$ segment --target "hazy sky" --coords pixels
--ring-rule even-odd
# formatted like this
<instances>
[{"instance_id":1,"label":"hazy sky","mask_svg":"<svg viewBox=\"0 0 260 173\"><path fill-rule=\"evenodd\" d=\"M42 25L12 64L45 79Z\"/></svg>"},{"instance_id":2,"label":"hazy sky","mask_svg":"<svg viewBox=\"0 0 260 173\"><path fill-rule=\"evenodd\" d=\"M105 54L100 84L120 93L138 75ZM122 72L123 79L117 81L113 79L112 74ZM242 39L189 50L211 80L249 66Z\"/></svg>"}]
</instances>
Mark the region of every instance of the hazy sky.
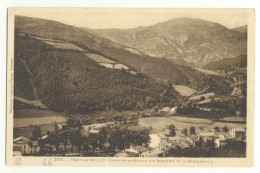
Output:
<instances>
[{"instance_id":1,"label":"hazy sky","mask_svg":"<svg viewBox=\"0 0 260 173\"><path fill-rule=\"evenodd\" d=\"M86 27L94 29L113 28L132 28L140 26L145 26L152 25L157 23L166 21L174 18L181 17L198 18L218 23L227 27L232 28L248 24L247 23L247 11L242 9L187 9L131 9L119 9L85 8L21 8L17 8L15 14L27 16L53 20L58 21L63 23L80 27Z\"/></svg>"}]
</instances>

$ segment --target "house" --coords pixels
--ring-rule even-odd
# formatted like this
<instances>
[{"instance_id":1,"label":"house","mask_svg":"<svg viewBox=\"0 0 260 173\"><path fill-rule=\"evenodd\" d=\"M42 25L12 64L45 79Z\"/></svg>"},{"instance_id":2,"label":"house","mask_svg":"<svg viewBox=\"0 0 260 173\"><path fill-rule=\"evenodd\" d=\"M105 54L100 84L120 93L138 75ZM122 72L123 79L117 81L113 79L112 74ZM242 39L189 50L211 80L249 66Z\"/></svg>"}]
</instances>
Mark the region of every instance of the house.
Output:
<instances>
[{"instance_id":1,"label":"house","mask_svg":"<svg viewBox=\"0 0 260 173\"><path fill-rule=\"evenodd\" d=\"M175 137L168 137L168 141L171 142L179 142L182 138L178 136L173 136Z\"/></svg>"},{"instance_id":2,"label":"house","mask_svg":"<svg viewBox=\"0 0 260 173\"><path fill-rule=\"evenodd\" d=\"M140 157L141 155L141 154L145 152L151 150L143 146L135 146L134 148L137 152L138 151Z\"/></svg>"},{"instance_id":3,"label":"house","mask_svg":"<svg viewBox=\"0 0 260 173\"><path fill-rule=\"evenodd\" d=\"M117 154L113 156L116 157L129 157L129 155L128 154L124 152L119 152L121 153L117 153Z\"/></svg>"},{"instance_id":4,"label":"house","mask_svg":"<svg viewBox=\"0 0 260 173\"><path fill-rule=\"evenodd\" d=\"M168 137L163 133L162 133L158 134L158 135L160 139L159 138L160 143L164 143L168 141Z\"/></svg>"},{"instance_id":5,"label":"house","mask_svg":"<svg viewBox=\"0 0 260 173\"><path fill-rule=\"evenodd\" d=\"M177 111L178 107L173 107L169 110L169 114L172 115L177 114Z\"/></svg>"},{"instance_id":6,"label":"house","mask_svg":"<svg viewBox=\"0 0 260 173\"><path fill-rule=\"evenodd\" d=\"M199 141L199 137L195 136L197 135L192 135L187 137L186 136L186 140L192 144L192 147L194 147L196 142Z\"/></svg>"},{"instance_id":7,"label":"house","mask_svg":"<svg viewBox=\"0 0 260 173\"><path fill-rule=\"evenodd\" d=\"M246 132L245 128L234 128L229 130L229 134L234 138L238 138L241 139L241 140L246 138Z\"/></svg>"},{"instance_id":8,"label":"house","mask_svg":"<svg viewBox=\"0 0 260 173\"><path fill-rule=\"evenodd\" d=\"M13 149L17 155L17 153L20 153L22 155L28 153L29 153L29 142L30 142L29 138L23 137L25 136L21 136L19 137L14 139L13 142Z\"/></svg>"},{"instance_id":9,"label":"house","mask_svg":"<svg viewBox=\"0 0 260 173\"><path fill-rule=\"evenodd\" d=\"M29 146L29 153L31 154L35 154L39 152L40 150L40 148L38 144L38 141L31 141L30 145Z\"/></svg>"},{"instance_id":10,"label":"house","mask_svg":"<svg viewBox=\"0 0 260 173\"><path fill-rule=\"evenodd\" d=\"M200 132L200 137L202 137L203 141L207 143L209 140L214 140L215 136L215 133L213 132L202 132L201 134Z\"/></svg>"},{"instance_id":11,"label":"house","mask_svg":"<svg viewBox=\"0 0 260 173\"><path fill-rule=\"evenodd\" d=\"M140 157L143 151L144 152L148 151L148 149L144 147L141 146L137 147L132 147L132 145L129 149L125 149L125 150L121 152L116 154L116 155L113 156L116 157Z\"/></svg>"},{"instance_id":12,"label":"house","mask_svg":"<svg viewBox=\"0 0 260 173\"><path fill-rule=\"evenodd\" d=\"M16 138L13 140L13 150L15 155L19 155L32 154L37 154L40 150L40 148L38 144L38 141L31 141L30 139L23 136Z\"/></svg>"},{"instance_id":13,"label":"house","mask_svg":"<svg viewBox=\"0 0 260 173\"><path fill-rule=\"evenodd\" d=\"M164 108L159 110L159 114L161 115L165 115L170 111L170 107L164 107Z\"/></svg>"},{"instance_id":14,"label":"house","mask_svg":"<svg viewBox=\"0 0 260 173\"><path fill-rule=\"evenodd\" d=\"M215 141L215 147L218 148L223 146L226 145L226 139L224 138L217 138Z\"/></svg>"},{"instance_id":15,"label":"house","mask_svg":"<svg viewBox=\"0 0 260 173\"><path fill-rule=\"evenodd\" d=\"M141 157L161 157L165 156L165 151L164 151L157 149L152 149L154 150L150 150L145 152L141 154Z\"/></svg>"}]
</instances>

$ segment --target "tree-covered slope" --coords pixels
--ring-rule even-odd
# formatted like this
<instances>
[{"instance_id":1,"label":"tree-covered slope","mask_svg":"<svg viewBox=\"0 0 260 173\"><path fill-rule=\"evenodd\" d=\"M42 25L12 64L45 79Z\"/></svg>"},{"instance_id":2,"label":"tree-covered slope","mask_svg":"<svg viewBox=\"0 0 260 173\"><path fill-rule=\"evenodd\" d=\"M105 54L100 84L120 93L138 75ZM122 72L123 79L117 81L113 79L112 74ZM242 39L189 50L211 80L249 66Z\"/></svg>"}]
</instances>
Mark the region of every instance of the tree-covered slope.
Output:
<instances>
[{"instance_id":1,"label":"tree-covered slope","mask_svg":"<svg viewBox=\"0 0 260 173\"><path fill-rule=\"evenodd\" d=\"M141 109L153 106L160 102L166 105L173 104L177 102L178 93L172 89L157 83L149 77L142 74L133 75L123 70L108 69L99 65L79 51L66 50L62 49L58 49L46 44L40 40L20 35L16 33L15 38L15 95L30 99L39 98L49 109L60 112L71 113L83 113L95 110L118 109L118 110L137 109Z\"/></svg>"}]
</instances>

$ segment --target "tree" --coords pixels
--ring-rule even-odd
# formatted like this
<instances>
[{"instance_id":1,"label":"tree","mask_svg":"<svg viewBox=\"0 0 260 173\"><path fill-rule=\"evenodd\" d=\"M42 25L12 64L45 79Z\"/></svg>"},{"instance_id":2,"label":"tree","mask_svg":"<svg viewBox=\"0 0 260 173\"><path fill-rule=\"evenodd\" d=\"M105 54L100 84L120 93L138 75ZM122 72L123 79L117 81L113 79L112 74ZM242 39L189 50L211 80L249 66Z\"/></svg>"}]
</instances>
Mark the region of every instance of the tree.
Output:
<instances>
[{"instance_id":1,"label":"tree","mask_svg":"<svg viewBox=\"0 0 260 173\"><path fill-rule=\"evenodd\" d=\"M217 126L213 129L217 132L221 131L220 130L218 126Z\"/></svg>"},{"instance_id":2,"label":"tree","mask_svg":"<svg viewBox=\"0 0 260 173\"><path fill-rule=\"evenodd\" d=\"M192 126L190 128L190 135L196 135L195 128L196 127Z\"/></svg>"},{"instance_id":3,"label":"tree","mask_svg":"<svg viewBox=\"0 0 260 173\"><path fill-rule=\"evenodd\" d=\"M121 150L125 149L125 137L126 131L124 130L122 130L118 127L116 127L111 133L109 136L109 137L108 141L111 146L112 147L116 150Z\"/></svg>"},{"instance_id":4,"label":"tree","mask_svg":"<svg viewBox=\"0 0 260 173\"><path fill-rule=\"evenodd\" d=\"M66 147L69 143L69 140L70 136L69 131L64 131L61 135L61 144L62 142L64 146L64 150L66 153Z\"/></svg>"},{"instance_id":5,"label":"tree","mask_svg":"<svg viewBox=\"0 0 260 173\"><path fill-rule=\"evenodd\" d=\"M106 118L105 117L101 117L100 120L103 124L104 123L106 122Z\"/></svg>"},{"instance_id":6,"label":"tree","mask_svg":"<svg viewBox=\"0 0 260 173\"><path fill-rule=\"evenodd\" d=\"M59 130L59 129L58 125L56 121L54 121L54 123L55 131Z\"/></svg>"},{"instance_id":7,"label":"tree","mask_svg":"<svg viewBox=\"0 0 260 173\"><path fill-rule=\"evenodd\" d=\"M76 146L79 153L81 152L81 148L84 144L85 143L86 137L81 135L81 132L78 130L74 131L73 131L70 137L70 141L73 146Z\"/></svg>"},{"instance_id":8,"label":"tree","mask_svg":"<svg viewBox=\"0 0 260 173\"><path fill-rule=\"evenodd\" d=\"M225 132L228 132L229 130L225 125L222 130Z\"/></svg>"},{"instance_id":9,"label":"tree","mask_svg":"<svg viewBox=\"0 0 260 173\"><path fill-rule=\"evenodd\" d=\"M41 137L41 131L40 126L35 126L35 127L32 133L32 140L38 140L39 137Z\"/></svg>"},{"instance_id":10,"label":"tree","mask_svg":"<svg viewBox=\"0 0 260 173\"><path fill-rule=\"evenodd\" d=\"M96 123L100 123L100 119L98 118L96 118Z\"/></svg>"},{"instance_id":11,"label":"tree","mask_svg":"<svg viewBox=\"0 0 260 173\"><path fill-rule=\"evenodd\" d=\"M61 138L59 134L55 134L53 133L49 136L48 136L50 144L53 145L55 145L56 151L58 151L58 147L61 142Z\"/></svg>"},{"instance_id":12,"label":"tree","mask_svg":"<svg viewBox=\"0 0 260 173\"><path fill-rule=\"evenodd\" d=\"M85 147L87 146L91 146L92 150L93 154L94 153L96 148L97 148L99 144L98 139L98 135L94 133L90 133L86 140Z\"/></svg>"},{"instance_id":13,"label":"tree","mask_svg":"<svg viewBox=\"0 0 260 173\"><path fill-rule=\"evenodd\" d=\"M67 125L70 127L74 128L75 126L75 119L71 119L71 118L67 120Z\"/></svg>"},{"instance_id":14,"label":"tree","mask_svg":"<svg viewBox=\"0 0 260 173\"><path fill-rule=\"evenodd\" d=\"M170 131L169 135L171 136L175 136L176 134L175 127L172 123L168 128Z\"/></svg>"},{"instance_id":15,"label":"tree","mask_svg":"<svg viewBox=\"0 0 260 173\"><path fill-rule=\"evenodd\" d=\"M38 144L40 148L40 153L43 154L44 154L46 146L46 140L42 139L41 138L38 142Z\"/></svg>"},{"instance_id":16,"label":"tree","mask_svg":"<svg viewBox=\"0 0 260 173\"><path fill-rule=\"evenodd\" d=\"M182 132L185 136L185 138L188 134L188 129L186 128L181 130Z\"/></svg>"},{"instance_id":17,"label":"tree","mask_svg":"<svg viewBox=\"0 0 260 173\"><path fill-rule=\"evenodd\" d=\"M200 137L198 142L197 143L198 148L202 148L203 146L203 144L204 142L202 137Z\"/></svg>"}]
</instances>

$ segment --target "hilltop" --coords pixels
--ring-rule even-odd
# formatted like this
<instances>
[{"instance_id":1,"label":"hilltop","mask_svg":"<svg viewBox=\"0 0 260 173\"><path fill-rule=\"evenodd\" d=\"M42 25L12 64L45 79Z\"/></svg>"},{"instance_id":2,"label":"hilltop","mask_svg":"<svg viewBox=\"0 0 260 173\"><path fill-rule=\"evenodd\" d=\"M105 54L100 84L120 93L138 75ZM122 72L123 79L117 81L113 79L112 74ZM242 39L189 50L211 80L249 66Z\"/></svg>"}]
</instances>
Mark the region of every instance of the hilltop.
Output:
<instances>
[{"instance_id":1,"label":"hilltop","mask_svg":"<svg viewBox=\"0 0 260 173\"><path fill-rule=\"evenodd\" d=\"M133 28L134 29L98 29L96 30L84 29L88 31L118 43L135 48L150 56L160 58L165 57L183 65L186 65L195 67L202 66L221 59L234 57L246 53L246 44L247 40L244 34L233 30L216 23L194 18L175 18L175 19L149 26Z\"/></svg>"},{"instance_id":2,"label":"hilltop","mask_svg":"<svg viewBox=\"0 0 260 173\"><path fill-rule=\"evenodd\" d=\"M238 31L238 32L247 34L247 25L245 25L231 29L237 31Z\"/></svg>"}]
</instances>

